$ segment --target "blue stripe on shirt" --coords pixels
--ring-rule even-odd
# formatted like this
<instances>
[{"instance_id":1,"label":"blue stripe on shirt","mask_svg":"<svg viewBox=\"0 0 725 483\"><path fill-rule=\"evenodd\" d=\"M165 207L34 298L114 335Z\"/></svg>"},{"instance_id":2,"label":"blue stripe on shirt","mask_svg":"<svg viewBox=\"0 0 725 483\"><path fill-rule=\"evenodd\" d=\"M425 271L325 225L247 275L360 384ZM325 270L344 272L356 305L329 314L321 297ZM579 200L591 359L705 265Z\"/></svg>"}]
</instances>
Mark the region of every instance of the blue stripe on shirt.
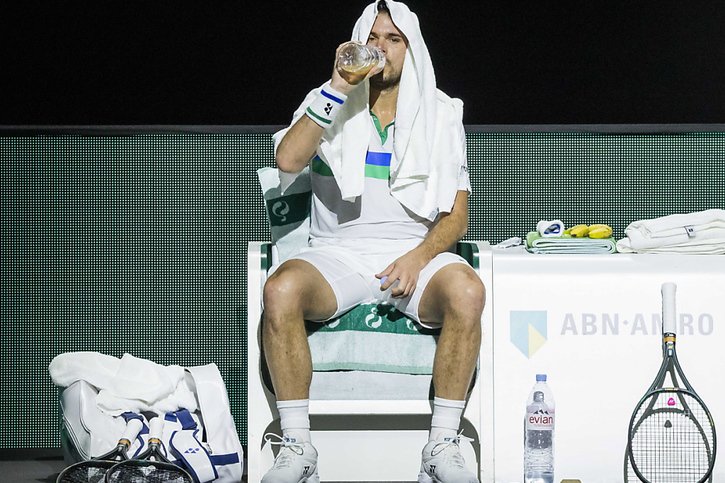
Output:
<instances>
[{"instance_id":1,"label":"blue stripe on shirt","mask_svg":"<svg viewBox=\"0 0 725 483\"><path fill-rule=\"evenodd\" d=\"M369 165L384 166L390 166L392 153L385 153L369 151L367 153L365 164Z\"/></svg>"}]
</instances>

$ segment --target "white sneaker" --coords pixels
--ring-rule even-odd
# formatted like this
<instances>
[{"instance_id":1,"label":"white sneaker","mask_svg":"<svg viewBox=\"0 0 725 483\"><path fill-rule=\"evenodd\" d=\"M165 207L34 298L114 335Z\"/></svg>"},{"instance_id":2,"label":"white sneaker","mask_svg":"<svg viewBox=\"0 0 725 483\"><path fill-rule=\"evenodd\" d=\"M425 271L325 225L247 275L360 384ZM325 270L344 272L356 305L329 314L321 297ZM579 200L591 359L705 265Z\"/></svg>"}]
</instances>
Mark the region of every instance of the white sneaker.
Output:
<instances>
[{"instance_id":1,"label":"white sneaker","mask_svg":"<svg viewBox=\"0 0 725 483\"><path fill-rule=\"evenodd\" d=\"M460 451L459 443L462 436L459 435L454 438L446 438L442 441L429 441L423 449L421 469L418 478L418 483L479 483L477 476L466 468L464 459Z\"/></svg>"},{"instance_id":2,"label":"white sneaker","mask_svg":"<svg viewBox=\"0 0 725 483\"><path fill-rule=\"evenodd\" d=\"M262 483L319 483L320 479L317 469L317 461L318 455L316 449L308 442L298 442L294 439L285 437L281 437L275 434L269 433L265 435L265 440L272 445L281 445L280 450L271 469L266 473L262 479ZM270 437L275 437L280 439L280 441L271 441Z\"/></svg>"}]
</instances>

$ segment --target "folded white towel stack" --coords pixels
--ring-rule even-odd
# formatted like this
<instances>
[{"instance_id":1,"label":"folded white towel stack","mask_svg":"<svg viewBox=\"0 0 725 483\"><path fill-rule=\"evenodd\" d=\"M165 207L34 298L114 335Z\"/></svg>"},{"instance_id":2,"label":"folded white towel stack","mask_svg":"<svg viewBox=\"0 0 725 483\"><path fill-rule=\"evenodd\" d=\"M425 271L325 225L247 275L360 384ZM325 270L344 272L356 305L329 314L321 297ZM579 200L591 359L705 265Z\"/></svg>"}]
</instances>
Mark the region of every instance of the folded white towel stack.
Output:
<instances>
[{"instance_id":1,"label":"folded white towel stack","mask_svg":"<svg viewBox=\"0 0 725 483\"><path fill-rule=\"evenodd\" d=\"M682 214L675 214L653 219L641 220L631 223L625 230L626 237L617 242L617 251L625 253L672 253L695 254L725 254L725 209L710 209L704 211Z\"/></svg>"},{"instance_id":2,"label":"folded white towel stack","mask_svg":"<svg viewBox=\"0 0 725 483\"><path fill-rule=\"evenodd\" d=\"M616 253L616 248L614 239L610 238L604 239L578 238L570 238L566 237L560 238L554 238L550 237L546 238L541 237L533 241L527 248L529 252L540 254L609 254Z\"/></svg>"}]
</instances>

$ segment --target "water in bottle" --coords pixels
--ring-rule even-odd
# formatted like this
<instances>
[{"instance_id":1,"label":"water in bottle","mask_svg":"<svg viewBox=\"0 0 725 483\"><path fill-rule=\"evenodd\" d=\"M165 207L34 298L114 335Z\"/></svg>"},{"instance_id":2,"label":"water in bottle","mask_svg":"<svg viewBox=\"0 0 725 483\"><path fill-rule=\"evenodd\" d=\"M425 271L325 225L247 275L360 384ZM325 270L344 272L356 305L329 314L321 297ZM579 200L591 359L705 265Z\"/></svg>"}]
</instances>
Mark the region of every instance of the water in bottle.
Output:
<instances>
[{"instance_id":1,"label":"water in bottle","mask_svg":"<svg viewBox=\"0 0 725 483\"><path fill-rule=\"evenodd\" d=\"M553 396L546 382L546 374L536 374L536 383L529 395L526 407L524 445L524 483L554 483L554 444L555 406Z\"/></svg>"},{"instance_id":2,"label":"water in bottle","mask_svg":"<svg viewBox=\"0 0 725 483\"><path fill-rule=\"evenodd\" d=\"M340 49L338 55L338 64L341 69L353 74L360 74L364 75L372 69L376 67L382 68L385 64L385 57L383 52L376 47L371 47L355 41L351 41L344 44Z\"/></svg>"}]
</instances>

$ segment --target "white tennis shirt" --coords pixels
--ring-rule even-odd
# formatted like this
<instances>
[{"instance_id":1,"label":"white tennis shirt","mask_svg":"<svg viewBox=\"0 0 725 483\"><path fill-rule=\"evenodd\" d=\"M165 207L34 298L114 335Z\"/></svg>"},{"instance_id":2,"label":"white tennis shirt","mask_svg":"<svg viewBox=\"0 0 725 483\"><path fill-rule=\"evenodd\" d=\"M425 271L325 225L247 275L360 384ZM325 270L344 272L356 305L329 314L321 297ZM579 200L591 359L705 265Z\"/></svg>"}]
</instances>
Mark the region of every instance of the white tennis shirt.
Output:
<instances>
[{"instance_id":1,"label":"white tennis shirt","mask_svg":"<svg viewBox=\"0 0 725 483\"><path fill-rule=\"evenodd\" d=\"M390 193L390 165L393 149L395 127L393 122L383 128L375 115L371 112L370 121L372 125L370 130L369 145L365 160L365 181L363 193L352 202L344 201L329 166L317 155L311 160L312 209L310 238L368 239L383 240L424 239L433 223L425 219L417 216L407 209ZM464 166L459 168L458 189L470 191L470 182L467 170Z\"/></svg>"}]
</instances>

